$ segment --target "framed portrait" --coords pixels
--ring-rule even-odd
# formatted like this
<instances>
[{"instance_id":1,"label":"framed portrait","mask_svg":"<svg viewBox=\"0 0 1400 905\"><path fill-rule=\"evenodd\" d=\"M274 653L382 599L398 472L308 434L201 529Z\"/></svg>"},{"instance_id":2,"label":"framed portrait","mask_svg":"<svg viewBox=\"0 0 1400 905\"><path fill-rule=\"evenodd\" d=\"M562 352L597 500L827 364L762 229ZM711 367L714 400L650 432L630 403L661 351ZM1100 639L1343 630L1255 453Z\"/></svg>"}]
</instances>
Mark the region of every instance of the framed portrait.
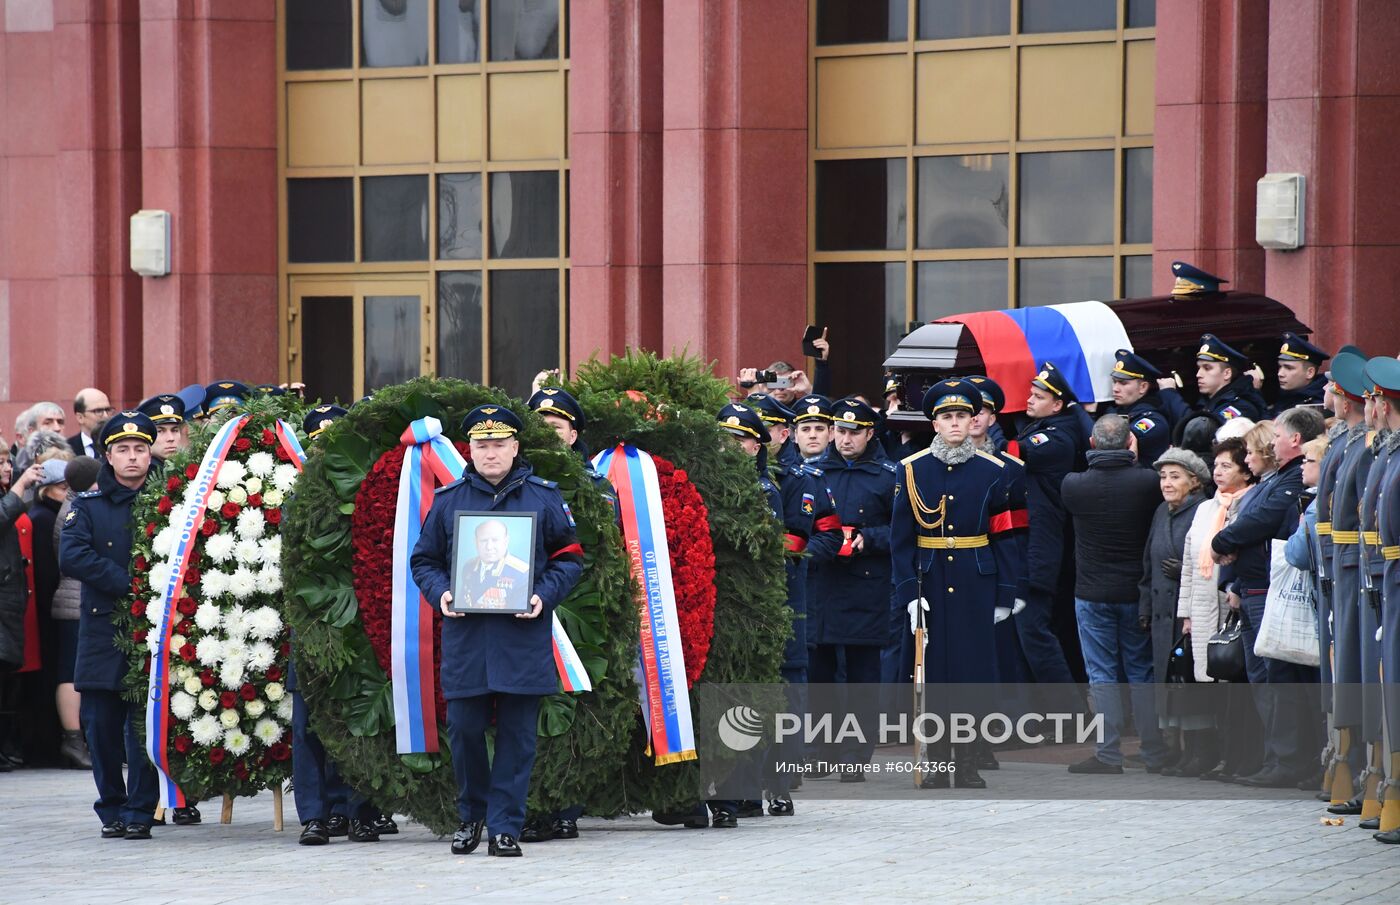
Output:
<instances>
[{"instance_id":1,"label":"framed portrait","mask_svg":"<svg viewBox=\"0 0 1400 905\"><path fill-rule=\"evenodd\" d=\"M459 613L481 613L514 614L529 612L532 595L537 514L532 512L495 512L457 511L454 515L454 528L452 558L452 594L451 611Z\"/></svg>"}]
</instances>

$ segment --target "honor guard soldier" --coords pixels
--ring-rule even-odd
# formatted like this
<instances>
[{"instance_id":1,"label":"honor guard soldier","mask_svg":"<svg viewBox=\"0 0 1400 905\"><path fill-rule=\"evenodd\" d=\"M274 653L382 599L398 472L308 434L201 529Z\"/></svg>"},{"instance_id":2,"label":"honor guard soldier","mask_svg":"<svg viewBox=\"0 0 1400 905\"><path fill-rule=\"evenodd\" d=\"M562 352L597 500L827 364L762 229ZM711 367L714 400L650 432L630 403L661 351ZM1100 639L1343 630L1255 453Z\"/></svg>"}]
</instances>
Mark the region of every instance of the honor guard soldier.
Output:
<instances>
[{"instance_id":1,"label":"honor guard soldier","mask_svg":"<svg viewBox=\"0 0 1400 905\"><path fill-rule=\"evenodd\" d=\"M1120 349L1115 354L1115 363L1110 375L1114 404L1103 409L1100 414L1119 414L1128 421L1130 430L1137 440L1138 462L1145 467L1151 467L1170 445L1172 424L1164 413L1162 401L1158 394L1158 382L1165 376L1156 367L1130 350Z\"/></svg>"},{"instance_id":2,"label":"honor guard soldier","mask_svg":"<svg viewBox=\"0 0 1400 905\"><path fill-rule=\"evenodd\" d=\"M239 409L252 392L247 385L238 381L225 380L209 384L206 388L202 409L206 418L213 417L216 413Z\"/></svg>"},{"instance_id":3,"label":"honor guard soldier","mask_svg":"<svg viewBox=\"0 0 1400 905\"><path fill-rule=\"evenodd\" d=\"M826 456L831 440L832 429L831 418L832 406L830 400L825 396L813 394L800 399L794 408L794 440L803 463L814 464Z\"/></svg>"},{"instance_id":4,"label":"honor guard soldier","mask_svg":"<svg viewBox=\"0 0 1400 905\"><path fill-rule=\"evenodd\" d=\"M1378 526L1383 566L1381 626L1378 631L1381 651L1381 695L1382 699L1384 772L1386 780L1381 787L1381 808L1375 840L1390 844L1400 844L1400 688L1395 680L1400 674L1400 453L1395 448L1400 445L1400 360L1386 356L1370 360L1366 370L1380 394L1376 405L1389 433L1385 443L1387 459L1378 498Z\"/></svg>"},{"instance_id":5,"label":"honor guard soldier","mask_svg":"<svg viewBox=\"0 0 1400 905\"><path fill-rule=\"evenodd\" d=\"M458 791L457 806L460 824L451 844L453 854L466 854L478 847L484 827L489 827L489 855L521 856L518 840L523 827L530 774L535 754L539 698L559 690L552 650L552 614L582 575L582 552L567 505L554 483L534 475L532 466L521 455L517 435L523 424L511 410L494 404L473 408L461 425L471 447L471 460L460 479L439 489L410 560L411 571L426 600L434 602L446 618L442 628L441 688L448 705L448 730ZM531 560L533 587L529 611L520 615L455 613L452 609L454 514L460 512L535 513L538 523ZM495 719L494 759L488 756L485 736Z\"/></svg>"},{"instance_id":6,"label":"honor guard soldier","mask_svg":"<svg viewBox=\"0 0 1400 905\"><path fill-rule=\"evenodd\" d=\"M94 807L102 823L102 838L149 839L158 793L156 774L142 746L137 725L143 718L140 704L128 703L122 696L129 661L116 643L113 609L131 590L132 506L152 470L151 448L156 436L156 427L144 413L122 410L106 422L98 441L106 456L94 489L78 494L67 515L61 533L60 567L64 574L82 583L78 647L73 685L81 694L81 716L99 797ZM125 784L121 775L124 762L128 766Z\"/></svg>"},{"instance_id":7,"label":"honor guard soldier","mask_svg":"<svg viewBox=\"0 0 1400 905\"><path fill-rule=\"evenodd\" d=\"M189 446L188 428L185 417L185 403L180 396L173 394L163 394L144 400L137 409L148 416L157 429L156 441L152 448L152 454L164 461Z\"/></svg>"},{"instance_id":8,"label":"honor guard soldier","mask_svg":"<svg viewBox=\"0 0 1400 905\"><path fill-rule=\"evenodd\" d=\"M833 404L834 441L819 465L834 496L842 527L842 544L830 560L809 562L808 639L816 644L809 665L809 680L814 683L834 683L838 678L838 656L844 652L846 684L873 684L882 681L882 651L890 645L892 634L900 624L893 610L890 588L889 525L898 465L887 458L874 436L879 415L865 403L848 397ZM869 745L843 754L848 767L867 764L873 747ZM841 781L864 781L862 772L842 770Z\"/></svg>"},{"instance_id":9,"label":"honor guard soldier","mask_svg":"<svg viewBox=\"0 0 1400 905\"><path fill-rule=\"evenodd\" d=\"M1062 372L1051 362L1046 361L1031 385L1025 412L1030 419L1016 441L1026 469L1026 491L1029 528L1026 559L1027 585L1026 607L1015 622L1020 643L1036 683L1072 683L1073 679L1061 645L1051 627L1063 561L1069 545L1069 519L1061 500L1061 485L1066 474L1082 469L1089 439L1077 414L1076 396Z\"/></svg>"},{"instance_id":10,"label":"honor guard soldier","mask_svg":"<svg viewBox=\"0 0 1400 905\"><path fill-rule=\"evenodd\" d=\"M1279 394L1273 405L1269 407L1266 416L1271 419L1291 407L1302 405L1321 406L1328 379L1322 371L1321 364L1330 357L1325 351L1301 338L1294 333L1284 333L1278 356L1278 372Z\"/></svg>"},{"instance_id":11,"label":"honor guard soldier","mask_svg":"<svg viewBox=\"0 0 1400 905\"><path fill-rule=\"evenodd\" d=\"M1167 413L1176 423L1173 435L1177 445L1193 450L1205 458L1210 458L1216 430L1226 422L1238 418L1261 420L1266 407L1262 398L1255 389L1250 374L1246 372L1250 362L1242 353L1210 334L1204 334L1197 353L1197 386L1200 396L1194 409L1188 408L1181 396L1177 378L1160 379L1161 397Z\"/></svg>"},{"instance_id":12,"label":"honor guard soldier","mask_svg":"<svg viewBox=\"0 0 1400 905\"><path fill-rule=\"evenodd\" d=\"M1391 453L1388 408L1377 378L1384 370L1384 356L1369 360L1364 372L1366 390L1365 419L1369 429L1367 458L1357 467L1356 482L1360 503L1359 573L1361 586L1358 624L1361 677L1361 738L1366 744L1366 766L1356 783L1360 788L1362 829L1378 829L1381 809L1380 789L1389 768L1384 748L1381 691L1381 647L1377 636L1381 621L1384 562L1379 530L1379 508L1381 489Z\"/></svg>"},{"instance_id":13,"label":"honor guard soldier","mask_svg":"<svg viewBox=\"0 0 1400 905\"><path fill-rule=\"evenodd\" d=\"M981 391L970 381L955 378L941 381L926 392L922 410L933 422L935 436L928 449L902 460L895 490L890 542L895 600L906 603L912 635L922 623L927 629L924 682L937 685L973 683L994 684L998 679L995 623L1001 612L1010 613L1016 593L1016 554L1005 462L997 455L980 449L970 438L971 421L984 406ZM986 788L978 771L975 745L953 745L954 785L960 788ZM948 787L948 773L934 772L923 782L930 787Z\"/></svg>"}]
</instances>

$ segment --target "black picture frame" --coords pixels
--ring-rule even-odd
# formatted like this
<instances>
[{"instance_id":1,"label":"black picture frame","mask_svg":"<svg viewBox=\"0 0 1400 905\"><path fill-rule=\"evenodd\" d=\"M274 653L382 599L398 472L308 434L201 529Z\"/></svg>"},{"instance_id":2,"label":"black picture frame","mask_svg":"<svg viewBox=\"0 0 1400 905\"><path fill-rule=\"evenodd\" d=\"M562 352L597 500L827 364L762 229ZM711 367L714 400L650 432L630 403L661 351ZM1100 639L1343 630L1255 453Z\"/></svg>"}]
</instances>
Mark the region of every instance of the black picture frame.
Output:
<instances>
[{"instance_id":1,"label":"black picture frame","mask_svg":"<svg viewBox=\"0 0 1400 905\"><path fill-rule=\"evenodd\" d=\"M452 600L448 608L453 612L467 614L527 614L531 609L538 514L533 512L472 511L458 510L453 515L452 578ZM504 526L503 550L488 549L486 558L482 556L480 530L490 522ZM512 549L528 554L523 558L512 553Z\"/></svg>"}]
</instances>

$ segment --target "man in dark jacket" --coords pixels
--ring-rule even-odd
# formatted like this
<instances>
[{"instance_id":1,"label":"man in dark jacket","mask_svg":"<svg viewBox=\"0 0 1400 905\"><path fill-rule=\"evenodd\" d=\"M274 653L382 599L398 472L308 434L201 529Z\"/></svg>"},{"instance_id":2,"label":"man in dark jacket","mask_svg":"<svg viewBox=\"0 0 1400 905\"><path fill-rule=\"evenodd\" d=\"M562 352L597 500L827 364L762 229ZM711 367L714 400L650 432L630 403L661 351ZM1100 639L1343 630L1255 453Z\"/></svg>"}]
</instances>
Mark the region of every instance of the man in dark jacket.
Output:
<instances>
[{"instance_id":1,"label":"man in dark jacket","mask_svg":"<svg viewBox=\"0 0 1400 905\"><path fill-rule=\"evenodd\" d=\"M123 411L113 416L103 428L98 442L106 452L96 488L78 495L65 518L60 547L60 567L65 574L82 582L79 638L74 685L81 694L80 714L87 740L99 797L94 808L102 822L102 838L149 839L158 793L155 771L142 747L136 725L143 718L140 706L122 700L123 681L128 668L127 656L117 647L112 612L117 603L131 591L132 506L152 469L151 447L156 437L156 426L141 412ZM121 772L123 762L128 766L125 784Z\"/></svg>"},{"instance_id":2,"label":"man in dark jacket","mask_svg":"<svg viewBox=\"0 0 1400 905\"><path fill-rule=\"evenodd\" d=\"M1157 392L1157 382L1165 375L1148 361L1130 350L1122 349L1116 352L1115 364L1111 374L1114 403L1103 410L1101 414L1119 414L1126 418L1136 439L1139 464L1148 468L1169 448L1173 422L1163 413L1162 401Z\"/></svg>"},{"instance_id":3,"label":"man in dark jacket","mask_svg":"<svg viewBox=\"0 0 1400 905\"><path fill-rule=\"evenodd\" d=\"M1192 449L1204 458L1209 458L1216 430L1227 421L1242 417L1258 422L1264 415L1266 404L1254 387L1251 375L1244 370L1249 366L1249 358L1211 334L1204 334L1197 355L1197 387L1200 395L1194 409L1188 407L1180 394L1180 386L1175 378L1161 378L1159 382L1161 399L1166 413L1175 422L1174 441L1177 445Z\"/></svg>"},{"instance_id":4,"label":"man in dark jacket","mask_svg":"<svg viewBox=\"0 0 1400 905\"><path fill-rule=\"evenodd\" d=\"M1292 332L1283 335L1278 358L1278 371L1279 393L1273 405L1268 408L1267 417L1272 419L1288 409L1300 405L1323 406L1328 377L1322 371L1322 363L1330 357L1328 353Z\"/></svg>"},{"instance_id":5,"label":"man in dark jacket","mask_svg":"<svg viewBox=\"0 0 1400 905\"><path fill-rule=\"evenodd\" d=\"M1119 741L1124 718L1121 709L1121 683L1127 681L1143 757L1150 772L1159 772L1169 755L1159 729L1153 689L1153 664L1150 635L1139 625L1138 608L1142 561L1154 513L1162 501L1158 477L1150 470L1136 467L1137 439L1125 417L1106 414L1094 426L1087 471L1065 477L1062 489L1063 505L1074 521L1076 556L1076 613L1082 649L1096 712L1104 717L1105 733L1095 755L1069 767L1070 773L1122 773L1122 757Z\"/></svg>"}]
</instances>

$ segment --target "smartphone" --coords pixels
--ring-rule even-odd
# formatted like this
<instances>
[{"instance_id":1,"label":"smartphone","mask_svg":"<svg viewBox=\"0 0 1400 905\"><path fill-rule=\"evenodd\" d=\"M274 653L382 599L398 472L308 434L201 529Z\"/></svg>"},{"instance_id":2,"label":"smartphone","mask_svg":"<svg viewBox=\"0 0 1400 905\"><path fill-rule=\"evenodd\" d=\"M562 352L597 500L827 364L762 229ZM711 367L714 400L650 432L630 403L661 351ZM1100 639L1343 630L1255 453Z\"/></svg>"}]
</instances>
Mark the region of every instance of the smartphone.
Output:
<instances>
[{"instance_id":1,"label":"smartphone","mask_svg":"<svg viewBox=\"0 0 1400 905\"><path fill-rule=\"evenodd\" d=\"M814 340L819 339L823 333L823 329L815 325L808 324L806 328L802 340L802 349L805 356L816 358L821 358L821 351L813 345Z\"/></svg>"}]
</instances>

